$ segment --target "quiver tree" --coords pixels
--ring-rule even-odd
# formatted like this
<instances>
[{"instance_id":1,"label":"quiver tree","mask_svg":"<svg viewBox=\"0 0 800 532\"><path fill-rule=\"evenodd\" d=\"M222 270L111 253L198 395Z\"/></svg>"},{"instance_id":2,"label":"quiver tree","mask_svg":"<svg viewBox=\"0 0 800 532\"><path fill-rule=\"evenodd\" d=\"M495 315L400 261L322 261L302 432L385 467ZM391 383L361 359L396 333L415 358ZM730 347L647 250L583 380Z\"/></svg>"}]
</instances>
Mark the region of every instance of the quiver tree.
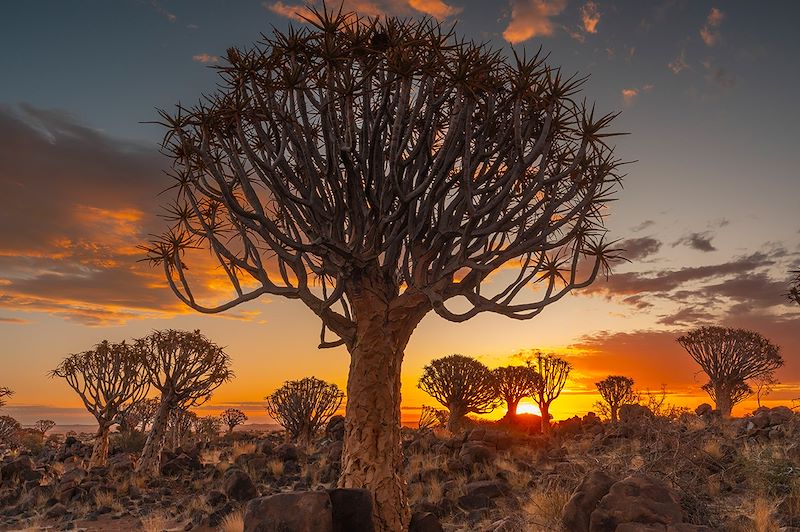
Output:
<instances>
[{"instance_id":1,"label":"quiver tree","mask_svg":"<svg viewBox=\"0 0 800 532\"><path fill-rule=\"evenodd\" d=\"M482 414L490 412L497 406L498 394L495 376L483 363L466 356L455 354L431 361L425 368L417 386L449 410L447 429L455 433L461 425L465 416L470 413Z\"/></svg>"},{"instance_id":2,"label":"quiver tree","mask_svg":"<svg viewBox=\"0 0 800 532\"><path fill-rule=\"evenodd\" d=\"M678 338L677 341L708 376L709 382L702 387L710 396L723 416L730 416L733 406L750 395L752 391L747 381L770 374L784 364L778 348L761 335L749 330L709 326L696 329Z\"/></svg>"},{"instance_id":3,"label":"quiver tree","mask_svg":"<svg viewBox=\"0 0 800 532\"><path fill-rule=\"evenodd\" d=\"M20 423L12 417L8 416L0 416L0 445L10 447L17 444L19 435L22 430Z\"/></svg>"},{"instance_id":4,"label":"quiver tree","mask_svg":"<svg viewBox=\"0 0 800 532\"><path fill-rule=\"evenodd\" d=\"M570 363L565 360L551 354L545 355L539 353L532 365L539 376L537 380L533 397L539 408L542 417L541 432L549 432L551 419L550 406L555 399L559 396L565 385L569 374L572 368Z\"/></svg>"},{"instance_id":5,"label":"quiver tree","mask_svg":"<svg viewBox=\"0 0 800 532\"><path fill-rule=\"evenodd\" d=\"M218 437L222 421L218 416L195 416L193 425L196 439L203 442L209 442Z\"/></svg>"},{"instance_id":6,"label":"quiver tree","mask_svg":"<svg viewBox=\"0 0 800 532\"><path fill-rule=\"evenodd\" d=\"M506 366L494 369L493 372L496 382L498 395L507 404L507 412L506 417L511 420L516 419L517 413L517 407L521 399L526 397L533 396L539 376L534 369L528 366Z\"/></svg>"},{"instance_id":7,"label":"quiver tree","mask_svg":"<svg viewBox=\"0 0 800 532\"><path fill-rule=\"evenodd\" d=\"M150 475L158 475L160 468L160 455L164 446L171 414L176 411L200 405L207 401L215 389L234 376L230 368L230 357L219 347L211 342L197 330L192 332L172 330L155 332L136 342L142 353L147 375L151 386L160 392L160 402L137 466L137 471Z\"/></svg>"},{"instance_id":8,"label":"quiver tree","mask_svg":"<svg viewBox=\"0 0 800 532\"><path fill-rule=\"evenodd\" d=\"M70 387L78 394L87 410L95 417L98 427L89 466L104 466L108 455L109 435L111 427L119 422L133 405L144 398L150 387L141 354L137 346L125 343L111 343L104 340L93 349L68 356L50 373L51 377L60 377L66 380Z\"/></svg>"},{"instance_id":9,"label":"quiver tree","mask_svg":"<svg viewBox=\"0 0 800 532\"><path fill-rule=\"evenodd\" d=\"M167 215L175 222L161 239L146 245L150 260L161 268L177 298L202 313L220 312L267 294L301 300L322 322L320 348L345 346L350 354L344 446L340 487L367 487L373 492L375 525L379 531L406 529L410 514L405 498L400 433L400 374L404 350L415 327L431 309L446 320L462 322L486 311L521 319L532 318L573 289L588 286L616 255L605 240L604 217L620 178L619 162L606 142L614 115L597 116L578 94L583 80L546 65L543 54L510 56L460 38L431 20L365 19L339 12L314 15L307 29L276 32L259 46L246 50L230 49L221 71L221 89L194 107L160 113L167 131L162 148L171 159L177 199ZM233 297L218 306L204 305L195 286L207 286L187 266L196 247L209 248L229 278ZM504 273L489 285L483 282L501 269Z\"/></svg>"},{"instance_id":10,"label":"quiver tree","mask_svg":"<svg viewBox=\"0 0 800 532\"><path fill-rule=\"evenodd\" d=\"M637 394L633 391L634 379L623 376L609 376L595 384L600 395L605 404L603 406L607 411L612 422L618 421L618 415L619 407L626 404L636 403L638 399Z\"/></svg>"},{"instance_id":11,"label":"quiver tree","mask_svg":"<svg viewBox=\"0 0 800 532\"><path fill-rule=\"evenodd\" d=\"M445 426L449 417L447 410L440 410L429 406L423 405L421 408L420 417L418 421L418 430L424 430Z\"/></svg>"},{"instance_id":12,"label":"quiver tree","mask_svg":"<svg viewBox=\"0 0 800 532\"><path fill-rule=\"evenodd\" d=\"M133 428L139 425L139 429L142 433L146 432L147 428L153 421L160 405L160 398L148 398L134 404L130 410L138 423Z\"/></svg>"},{"instance_id":13,"label":"quiver tree","mask_svg":"<svg viewBox=\"0 0 800 532\"><path fill-rule=\"evenodd\" d=\"M57 425L53 420L45 419L35 421L33 426L33 430L40 434L43 439L47 435L45 434Z\"/></svg>"},{"instance_id":14,"label":"quiver tree","mask_svg":"<svg viewBox=\"0 0 800 532\"><path fill-rule=\"evenodd\" d=\"M192 430L196 423L198 416L193 412L184 408L176 408L170 412L167 433L171 448L173 451L187 443Z\"/></svg>"},{"instance_id":15,"label":"quiver tree","mask_svg":"<svg viewBox=\"0 0 800 532\"><path fill-rule=\"evenodd\" d=\"M221 422L227 426L227 433L232 433L235 427L242 424L247 421L248 417L243 411L235 408L229 408L222 412L220 416Z\"/></svg>"},{"instance_id":16,"label":"quiver tree","mask_svg":"<svg viewBox=\"0 0 800 532\"><path fill-rule=\"evenodd\" d=\"M6 403L6 399L14 394L14 392L10 389L6 387L0 387L0 408L2 408Z\"/></svg>"},{"instance_id":17,"label":"quiver tree","mask_svg":"<svg viewBox=\"0 0 800 532\"><path fill-rule=\"evenodd\" d=\"M266 412L286 430L287 436L304 444L308 444L317 432L335 413L341 405L344 395L336 384L328 383L314 377L308 377L300 380L288 381L266 398Z\"/></svg>"},{"instance_id":18,"label":"quiver tree","mask_svg":"<svg viewBox=\"0 0 800 532\"><path fill-rule=\"evenodd\" d=\"M790 285L790 289L788 293L789 300L794 302L800 305L800 270L792 272L793 278Z\"/></svg>"}]
</instances>

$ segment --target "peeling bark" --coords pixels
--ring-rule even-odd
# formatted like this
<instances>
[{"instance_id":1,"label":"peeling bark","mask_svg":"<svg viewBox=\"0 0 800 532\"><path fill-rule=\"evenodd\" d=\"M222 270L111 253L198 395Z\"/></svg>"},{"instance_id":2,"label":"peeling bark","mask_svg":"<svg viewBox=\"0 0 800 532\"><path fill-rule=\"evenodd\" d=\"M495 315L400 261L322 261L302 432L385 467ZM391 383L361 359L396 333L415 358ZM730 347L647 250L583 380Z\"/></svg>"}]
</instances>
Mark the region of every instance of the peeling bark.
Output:
<instances>
[{"instance_id":1,"label":"peeling bark","mask_svg":"<svg viewBox=\"0 0 800 532\"><path fill-rule=\"evenodd\" d=\"M727 387L717 387L715 391L715 405L717 409L723 417L727 418L731 416L733 404L731 397L732 393L731 389Z\"/></svg>"},{"instance_id":2,"label":"peeling bark","mask_svg":"<svg viewBox=\"0 0 800 532\"><path fill-rule=\"evenodd\" d=\"M136 472L150 476L157 476L160 474L161 454L166 441L169 416L171 408L168 401L163 398L153 422L152 426L136 468Z\"/></svg>"},{"instance_id":3,"label":"peeling bark","mask_svg":"<svg viewBox=\"0 0 800 532\"><path fill-rule=\"evenodd\" d=\"M404 307L399 301L403 298L394 298L394 306L390 306L383 294L359 290L353 299L358 326L355 343L349 348L351 359L347 388L344 447L342 457L342 471L338 486L348 488L367 488L372 492L374 504L373 515L376 532L395 532L407 529L410 518L403 468L400 416L401 388L400 372L405 347L414 329L426 312L416 306Z\"/></svg>"},{"instance_id":4,"label":"peeling bark","mask_svg":"<svg viewBox=\"0 0 800 532\"><path fill-rule=\"evenodd\" d=\"M539 405L541 416L541 433L549 433L551 428L551 417L549 411L549 403L543 403Z\"/></svg>"},{"instance_id":5,"label":"peeling bark","mask_svg":"<svg viewBox=\"0 0 800 532\"><path fill-rule=\"evenodd\" d=\"M107 460L109 448L109 438L110 426L101 423L96 434L89 463L89 468L104 466Z\"/></svg>"}]
</instances>

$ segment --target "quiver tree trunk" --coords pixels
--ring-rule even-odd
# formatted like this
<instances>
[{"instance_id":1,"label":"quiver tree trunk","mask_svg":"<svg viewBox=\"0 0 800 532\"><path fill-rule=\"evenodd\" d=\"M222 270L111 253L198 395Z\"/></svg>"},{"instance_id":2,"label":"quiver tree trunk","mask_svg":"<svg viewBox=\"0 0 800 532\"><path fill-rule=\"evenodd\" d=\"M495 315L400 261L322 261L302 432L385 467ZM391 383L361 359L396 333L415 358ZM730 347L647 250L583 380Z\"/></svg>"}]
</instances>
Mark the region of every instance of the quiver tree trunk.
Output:
<instances>
[{"instance_id":1,"label":"quiver tree trunk","mask_svg":"<svg viewBox=\"0 0 800 532\"><path fill-rule=\"evenodd\" d=\"M507 408L507 412L506 416L509 420L513 420L517 419L517 411L518 405L520 400L518 399L506 398Z\"/></svg>"},{"instance_id":2,"label":"quiver tree trunk","mask_svg":"<svg viewBox=\"0 0 800 532\"><path fill-rule=\"evenodd\" d=\"M109 448L109 439L110 425L105 423L101 422L99 426L94 440L92 452L89 463L89 468L105 466L107 460Z\"/></svg>"},{"instance_id":3,"label":"quiver tree trunk","mask_svg":"<svg viewBox=\"0 0 800 532\"><path fill-rule=\"evenodd\" d=\"M551 416L549 412L549 403L541 403L539 407L541 415L541 433L549 433L551 428Z\"/></svg>"},{"instance_id":4,"label":"quiver tree trunk","mask_svg":"<svg viewBox=\"0 0 800 532\"><path fill-rule=\"evenodd\" d=\"M376 532L393 532L407 530L410 519L403 468L400 413L401 391L400 371L405 348L413 330L425 314L417 309L410 309L397 305L391 309L385 298L365 289L353 299L358 326L355 342L349 349L351 359L348 378L344 445L342 457L342 471L339 482L341 488L368 488L373 496L373 515Z\"/></svg>"},{"instance_id":5,"label":"quiver tree trunk","mask_svg":"<svg viewBox=\"0 0 800 532\"><path fill-rule=\"evenodd\" d=\"M614 404L610 404L609 407L610 413L610 417L612 422L617 422L618 420L618 405Z\"/></svg>"},{"instance_id":6,"label":"quiver tree trunk","mask_svg":"<svg viewBox=\"0 0 800 532\"><path fill-rule=\"evenodd\" d=\"M715 403L716 409L720 412L721 416L727 418L731 416L733 404L731 387L719 386L715 388Z\"/></svg>"},{"instance_id":7,"label":"quiver tree trunk","mask_svg":"<svg viewBox=\"0 0 800 532\"><path fill-rule=\"evenodd\" d=\"M167 431L171 409L169 402L162 398L162 401L158 409L137 465L136 472L150 476L157 476L160 474L161 458L161 454L166 441Z\"/></svg>"},{"instance_id":8,"label":"quiver tree trunk","mask_svg":"<svg viewBox=\"0 0 800 532\"><path fill-rule=\"evenodd\" d=\"M446 427L448 431L455 434L461 429L464 417L466 414L466 410L462 404L454 403L448 405L449 414Z\"/></svg>"}]
</instances>

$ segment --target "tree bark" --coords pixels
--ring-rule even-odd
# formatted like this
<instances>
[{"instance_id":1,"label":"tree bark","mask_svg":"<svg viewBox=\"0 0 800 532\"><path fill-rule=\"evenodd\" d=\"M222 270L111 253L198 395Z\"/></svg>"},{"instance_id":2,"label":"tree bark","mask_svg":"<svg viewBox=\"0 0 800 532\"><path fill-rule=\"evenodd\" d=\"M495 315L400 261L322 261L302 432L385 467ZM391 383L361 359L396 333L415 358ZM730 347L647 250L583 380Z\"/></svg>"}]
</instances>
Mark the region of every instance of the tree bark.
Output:
<instances>
[{"instance_id":1,"label":"tree bark","mask_svg":"<svg viewBox=\"0 0 800 532\"><path fill-rule=\"evenodd\" d=\"M466 414L466 409L461 405L454 403L448 406L449 414L446 427L448 431L454 434L458 432L462 426L463 420Z\"/></svg>"},{"instance_id":2,"label":"tree bark","mask_svg":"<svg viewBox=\"0 0 800 532\"><path fill-rule=\"evenodd\" d=\"M609 406L610 410L610 415L612 423L613 422L617 422L618 420L618 405L614 404L610 404Z\"/></svg>"},{"instance_id":3,"label":"tree bark","mask_svg":"<svg viewBox=\"0 0 800 532\"><path fill-rule=\"evenodd\" d=\"M137 473L139 473L150 476L157 476L160 474L161 454L166 441L167 433L167 429L171 405L163 397L162 400L152 424L152 426L136 468Z\"/></svg>"},{"instance_id":4,"label":"tree bark","mask_svg":"<svg viewBox=\"0 0 800 532\"><path fill-rule=\"evenodd\" d=\"M510 420L516 420L517 416L517 410L520 399L512 400L506 399L507 405L508 406L507 411L507 415Z\"/></svg>"},{"instance_id":5,"label":"tree bark","mask_svg":"<svg viewBox=\"0 0 800 532\"><path fill-rule=\"evenodd\" d=\"M103 423L101 423L96 434L89 463L89 468L96 467L100 467L105 465L107 460L109 448L109 439L110 425Z\"/></svg>"},{"instance_id":6,"label":"tree bark","mask_svg":"<svg viewBox=\"0 0 800 532\"><path fill-rule=\"evenodd\" d=\"M550 423L551 417L549 413L549 403L541 403L539 407L541 415L541 433L549 433L551 427Z\"/></svg>"},{"instance_id":7,"label":"tree bark","mask_svg":"<svg viewBox=\"0 0 800 532\"><path fill-rule=\"evenodd\" d=\"M401 387L400 372L405 347L414 329L426 312L419 303L404 305L398 297L392 299L370 287L356 287L350 298L356 318L357 328L354 342L349 347L351 359L348 379L344 445L342 457L342 471L338 486L346 488L368 488L373 496L373 519L376 532L395 532L407 530L410 519L403 468L400 416Z\"/></svg>"},{"instance_id":8,"label":"tree bark","mask_svg":"<svg viewBox=\"0 0 800 532\"><path fill-rule=\"evenodd\" d=\"M721 416L727 418L731 416L732 406L731 392L726 387L722 386L717 388L715 391L715 401L716 409L720 412Z\"/></svg>"}]
</instances>

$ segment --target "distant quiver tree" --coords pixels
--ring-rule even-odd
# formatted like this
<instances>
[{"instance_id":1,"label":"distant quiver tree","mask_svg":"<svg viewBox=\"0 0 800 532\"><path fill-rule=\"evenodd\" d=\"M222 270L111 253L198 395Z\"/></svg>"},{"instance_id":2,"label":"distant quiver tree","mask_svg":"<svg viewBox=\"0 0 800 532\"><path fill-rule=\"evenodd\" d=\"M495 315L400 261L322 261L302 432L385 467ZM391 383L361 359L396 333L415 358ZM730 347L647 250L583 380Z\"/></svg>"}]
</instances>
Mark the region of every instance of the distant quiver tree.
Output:
<instances>
[{"instance_id":1,"label":"distant quiver tree","mask_svg":"<svg viewBox=\"0 0 800 532\"><path fill-rule=\"evenodd\" d=\"M723 416L729 417L733 407L753 393L747 381L770 374L784 364L778 348L760 334L749 330L708 326L695 329L677 339L678 343L685 349L710 379L702 388L708 393Z\"/></svg>"},{"instance_id":2,"label":"distant quiver tree","mask_svg":"<svg viewBox=\"0 0 800 532\"><path fill-rule=\"evenodd\" d=\"M607 143L614 114L596 115L579 94L583 78L566 75L545 63L545 55L505 54L460 38L432 20L364 19L352 14L320 11L305 28L275 33L256 48L228 50L226 64L219 66L222 88L195 106L160 113L167 131L162 148L172 160L175 202L167 208L173 223L161 238L146 245L149 258L160 267L179 300L203 313L222 312L266 294L299 300L321 319L320 348L345 346L350 355L344 446L340 487L366 487L374 494L374 525L380 532L406 529L410 516L405 490L400 432L400 375L404 350L417 324L431 311L450 321L463 322L485 311L528 320L575 288L587 287L617 254L605 237L604 218L620 179L620 163ZM229 278L232 297L223 304L205 305L192 273L204 271L186 266L198 246L209 249Z\"/></svg>"},{"instance_id":3,"label":"distant quiver tree","mask_svg":"<svg viewBox=\"0 0 800 532\"><path fill-rule=\"evenodd\" d=\"M314 377L308 377L300 380L287 381L277 390L265 398L267 413L283 427L291 439L297 439L302 443L308 444L321 427L328 422L341 405L344 395L336 384L328 383Z\"/></svg>"}]
</instances>

